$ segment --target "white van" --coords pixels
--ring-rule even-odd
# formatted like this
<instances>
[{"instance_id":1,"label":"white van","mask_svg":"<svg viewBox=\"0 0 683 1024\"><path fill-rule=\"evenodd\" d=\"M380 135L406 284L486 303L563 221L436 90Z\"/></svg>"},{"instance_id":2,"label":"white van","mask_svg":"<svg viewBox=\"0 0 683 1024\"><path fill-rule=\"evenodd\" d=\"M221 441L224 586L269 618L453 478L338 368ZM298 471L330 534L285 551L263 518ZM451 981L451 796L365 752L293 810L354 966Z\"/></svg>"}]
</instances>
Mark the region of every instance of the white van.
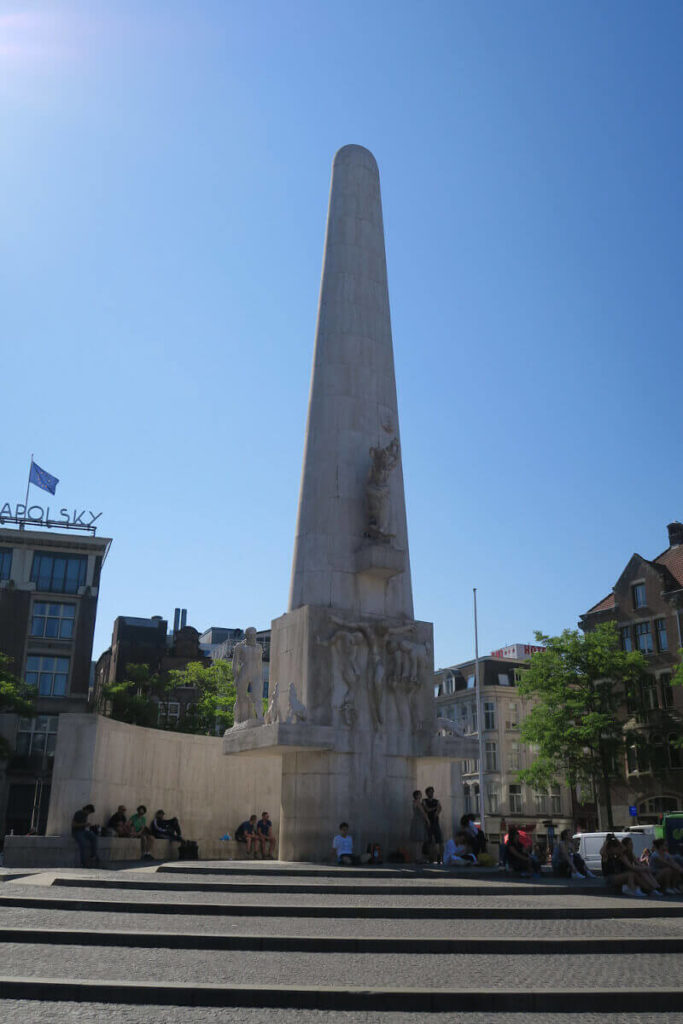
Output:
<instances>
[{"instance_id":1,"label":"white van","mask_svg":"<svg viewBox=\"0 0 683 1024\"><path fill-rule=\"evenodd\" d=\"M609 832L578 833L573 836L575 847L585 861L586 865L593 873L601 873L601 864L600 851ZM620 840L628 837L632 839L634 855L637 860L645 848L652 849L652 838L643 826L644 829L614 832L615 837Z\"/></svg>"}]
</instances>

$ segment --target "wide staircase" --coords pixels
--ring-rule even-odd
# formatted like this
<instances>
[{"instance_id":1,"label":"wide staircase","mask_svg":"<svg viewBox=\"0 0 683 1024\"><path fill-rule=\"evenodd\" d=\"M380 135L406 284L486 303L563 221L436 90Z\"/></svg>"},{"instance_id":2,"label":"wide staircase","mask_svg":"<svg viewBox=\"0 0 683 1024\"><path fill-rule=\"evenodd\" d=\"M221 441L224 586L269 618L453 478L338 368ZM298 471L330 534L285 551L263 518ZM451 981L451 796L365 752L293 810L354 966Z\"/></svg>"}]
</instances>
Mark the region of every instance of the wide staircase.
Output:
<instances>
[{"instance_id":1,"label":"wide staircase","mask_svg":"<svg viewBox=\"0 0 683 1024\"><path fill-rule=\"evenodd\" d=\"M608 895L600 881L562 883L548 878L537 882L475 869L455 876L439 869L339 868L260 862L177 862L106 870L3 871L0 875L0 1012L2 1021L94 1021L106 1017L127 1022L158 1020L175 1022L264 1021L267 1017L287 1022L351 1021L414 1022L423 1017L452 1022L523 1022L531 1013L545 1019L617 1022L683 1021L683 898L639 899Z\"/></svg>"}]
</instances>

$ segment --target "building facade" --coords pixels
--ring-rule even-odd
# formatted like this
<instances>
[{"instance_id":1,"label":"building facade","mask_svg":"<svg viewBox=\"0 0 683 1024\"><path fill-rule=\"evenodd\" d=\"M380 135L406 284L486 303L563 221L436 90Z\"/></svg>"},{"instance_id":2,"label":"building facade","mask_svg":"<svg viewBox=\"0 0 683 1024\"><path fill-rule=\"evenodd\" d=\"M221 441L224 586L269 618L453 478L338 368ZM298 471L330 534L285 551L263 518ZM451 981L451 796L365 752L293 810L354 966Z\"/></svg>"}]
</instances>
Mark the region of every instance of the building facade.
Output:
<instances>
[{"instance_id":1,"label":"building facade","mask_svg":"<svg viewBox=\"0 0 683 1024\"><path fill-rule=\"evenodd\" d=\"M168 681L170 671L183 669L191 662L199 662L207 667L212 661L202 648L200 634L194 627L186 625L186 616L179 615L180 609L176 609L173 632L169 632L167 620L160 616L146 618L119 615L114 622L111 647L101 654L96 663L92 705L98 713L107 714L107 709L104 688L111 683L125 681L129 676L127 669L130 664L148 666L152 674L158 674L163 681ZM181 686L172 690L160 705L159 715L169 727L173 727L202 694L195 686Z\"/></svg>"},{"instance_id":2,"label":"building facade","mask_svg":"<svg viewBox=\"0 0 683 1024\"><path fill-rule=\"evenodd\" d=\"M36 688L37 717L24 719L14 714L0 714L0 731L16 754L0 768L0 826L4 821L5 831L27 832L31 826L40 831L46 820L58 717L62 713L77 713L87 711L93 639L101 570L112 540L76 532L61 532L0 528L0 650L11 658L13 673Z\"/></svg>"},{"instance_id":3,"label":"building facade","mask_svg":"<svg viewBox=\"0 0 683 1024\"><path fill-rule=\"evenodd\" d=\"M652 561L634 553L611 592L580 617L579 627L588 632L601 622L616 621L624 651L640 650L648 660L649 674L639 701L623 709L624 723L632 737L623 768L625 782L612 787L614 822L656 823L663 812L683 809L683 750L678 744L683 734L683 687L671 685L671 680L681 661L680 650L683 645L683 524L675 522L668 524L669 546Z\"/></svg>"},{"instance_id":4,"label":"building facade","mask_svg":"<svg viewBox=\"0 0 683 1024\"><path fill-rule=\"evenodd\" d=\"M483 714L485 830L492 844L497 843L511 823L526 830L542 845L547 844L549 834L573 827L571 791L565 785L554 785L548 792L536 792L517 778L519 771L530 766L534 754L520 738L520 726L530 706L530 700L520 696L517 689L519 678L536 646L515 644L501 650L514 657L484 656L479 659ZM435 673L435 695L438 715L454 721L465 735L478 735L479 723L475 684L475 664L473 660L439 670ZM479 814L479 760L461 761L461 807L456 808L455 820L465 813Z\"/></svg>"}]
</instances>

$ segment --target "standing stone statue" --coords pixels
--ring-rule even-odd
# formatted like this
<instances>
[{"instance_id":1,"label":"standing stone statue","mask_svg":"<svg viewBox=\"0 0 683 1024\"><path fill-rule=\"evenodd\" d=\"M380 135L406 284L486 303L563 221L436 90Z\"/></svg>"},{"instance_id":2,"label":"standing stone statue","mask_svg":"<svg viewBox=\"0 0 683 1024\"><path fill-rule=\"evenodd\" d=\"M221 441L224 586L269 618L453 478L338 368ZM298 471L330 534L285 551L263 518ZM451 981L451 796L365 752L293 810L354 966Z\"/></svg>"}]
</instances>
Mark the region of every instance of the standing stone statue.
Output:
<instances>
[{"instance_id":1,"label":"standing stone statue","mask_svg":"<svg viewBox=\"0 0 683 1024\"><path fill-rule=\"evenodd\" d=\"M262 648L256 639L256 628L248 627L245 631L245 639L239 642L234 648L232 664L237 694L234 719L236 724L255 719L263 721L263 697Z\"/></svg>"},{"instance_id":2,"label":"standing stone statue","mask_svg":"<svg viewBox=\"0 0 683 1024\"><path fill-rule=\"evenodd\" d=\"M389 476L398 463L400 449L398 439L394 438L387 447L370 447L371 464L366 487L367 519L366 536L388 544L395 534L390 534L389 515Z\"/></svg>"}]
</instances>

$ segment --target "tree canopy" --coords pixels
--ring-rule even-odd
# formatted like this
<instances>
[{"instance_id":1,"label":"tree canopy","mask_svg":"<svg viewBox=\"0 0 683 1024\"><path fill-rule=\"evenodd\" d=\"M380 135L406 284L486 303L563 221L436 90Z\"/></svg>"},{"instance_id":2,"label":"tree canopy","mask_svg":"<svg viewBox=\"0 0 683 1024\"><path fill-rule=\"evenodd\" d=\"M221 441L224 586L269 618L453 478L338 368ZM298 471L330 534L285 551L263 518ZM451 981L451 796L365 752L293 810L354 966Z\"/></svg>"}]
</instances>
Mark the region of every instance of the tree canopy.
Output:
<instances>
[{"instance_id":1,"label":"tree canopy","mask_svg":"<svg viewBox=\"0 0 683 1024\"><path fill-rule=\"evenodd\" d=\"M0 713L15 713L25 717L34 717L36 713L35 708L35 689L15 676L11 670L12 660L8 655L0 652ZM7 741L0 735L0 758L7 758L11 753L11 749Z\"/></svg>"},{"instance_id":2,"label":"tree canopy","mask_svg":"<svg viewBox=\"0 0 683 1024\"><path fill-rule=\"evenodd\" d=\"M110 716L118 720L142 726L197 734L212 735L220 734L233 725L236 694L231 663L219 660L208 666L200 662L191 662L183 669L171 670L167 680L163 680L158 673L152 673L147 664L130 664L126 666L127 680L105 686L103 692ZM192 687L200 693L178 720L168 715L168 705L177 687Z\"/></svg>"},{"instance_id":3,"label":"tree canopy","mask_svg":"<svg viewBox=\"0 0 683 1024\"><path fill-rule=\"evenodd\" d=\"M531 767L520 773L520 778L537 789L543 789L561 778L570 786L590 785L598 794L602 786L609 826L613 827L610 793L610 781L622 775L626 747L632 741L623 709L636 707L641 701L642 686L647 676L647 661L640 651L622 651L616 623L607 622L584 634L576 630L566 630L559 636L552 637L536 632L537 641L547 649L532 656L529 668L522 672L518 688L520 695L534 698L535 702L522 724L520 737L536 749L536 757Z\"/></svg>"}]
</instances>

